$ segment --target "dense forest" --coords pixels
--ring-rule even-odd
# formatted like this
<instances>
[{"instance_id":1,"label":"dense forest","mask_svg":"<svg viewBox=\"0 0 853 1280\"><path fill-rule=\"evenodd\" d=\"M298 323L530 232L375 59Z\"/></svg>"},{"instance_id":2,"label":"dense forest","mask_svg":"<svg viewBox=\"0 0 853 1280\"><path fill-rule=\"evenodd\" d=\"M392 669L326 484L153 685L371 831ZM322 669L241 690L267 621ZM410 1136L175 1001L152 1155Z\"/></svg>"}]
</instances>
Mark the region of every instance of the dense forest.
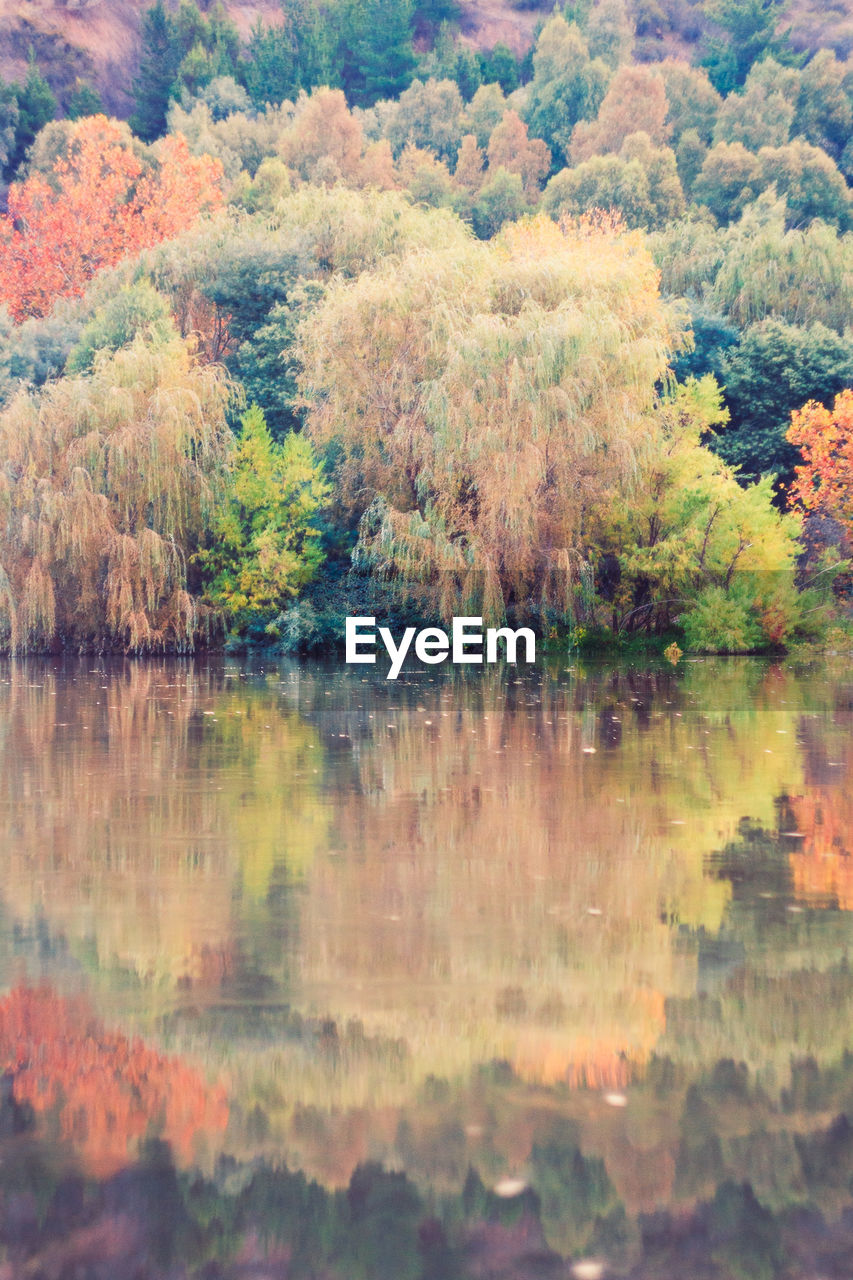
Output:
<instances>
[{"instance_id":1,"label":"dense forest","mask_svg":"<svg viewBox=\"0 0 853 1280\"><path fill-rule=\"evenodd\" d=\"M305 650L339 641L346 613L432 621L460 613L532 621L549 640L577 645L676 641L687 649L740 653L811 641L847 644L847 567L853 507L853 349L849 327L853 249L853 62L844 37L796 38L776 0L714 0L681 6L585 0L538 12L528 53L476 48L461 34L454 0L282 0L281 21L256 24L245 39L223 7L156 2L144 15L130 118L111 118L86 79L50 81L33 46L25 77L0 86L0 148L5 208L0 223L0 644L11 651L75 649L182 652L227 641ZM662 35L675 25L693 38L677 58Z\"/></svg>"}]
</instances>

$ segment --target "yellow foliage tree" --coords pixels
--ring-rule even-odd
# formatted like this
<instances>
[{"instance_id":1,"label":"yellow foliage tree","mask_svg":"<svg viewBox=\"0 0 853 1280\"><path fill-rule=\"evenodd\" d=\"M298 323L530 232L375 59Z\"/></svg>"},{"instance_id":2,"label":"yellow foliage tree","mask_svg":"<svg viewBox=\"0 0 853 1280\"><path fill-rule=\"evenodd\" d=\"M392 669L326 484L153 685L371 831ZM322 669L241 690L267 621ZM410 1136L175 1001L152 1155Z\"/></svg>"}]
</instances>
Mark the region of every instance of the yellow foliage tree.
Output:
<instances>
[{"instance_id":1,"label":"yellow foliage tree","mask_svg":"<svg viewBox=\"0 0 853 1280\"><path fill-rule=\"evenodd\" d=\"M301 337L302 384L312 437L335 454L340 501L354 516L363 516L358 556L409 593L448 613L467 609L496 619L510 604L523 614L546 603L567 608L574 565L583 554L589 505L626 480L646 442L656 380L666 376L668 356L679 338L675 316L659 299L655 267L639 238L605 223L560 227L541 217L512 227L494 242L422 251L388 263L350 283L333 281L320 308L305 324Z\"/></svg>"},{"instance_id":2,"label":"yellow foliage tree","mask_svg":"<svg viewBox=\"0 0 853 1280\"><path fill-rule=\"evenodd\" d=\"M13 650L44 649L59 643L94 649L118 647L139 651L160 647L190 649L212 619L187 590L186 560L204 529L224 483L225 465L234 441L224 415L230 390L217 367L195 365L189 348L175 336L147 344L141 337L113 355L98 358L92 376L67 377L51 385L40 397L22 392L0 416L0 645Z\"/></svg>"}]
</instances>

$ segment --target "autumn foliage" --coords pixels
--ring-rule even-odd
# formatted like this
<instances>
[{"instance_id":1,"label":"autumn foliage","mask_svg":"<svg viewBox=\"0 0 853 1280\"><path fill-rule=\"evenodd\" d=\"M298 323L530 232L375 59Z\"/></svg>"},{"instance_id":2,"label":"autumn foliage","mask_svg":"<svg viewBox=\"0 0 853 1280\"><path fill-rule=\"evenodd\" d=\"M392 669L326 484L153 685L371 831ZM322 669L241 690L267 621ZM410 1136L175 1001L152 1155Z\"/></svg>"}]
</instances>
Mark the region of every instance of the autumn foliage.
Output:
<instances>
[{"instance_id":1,"label":"autumn foliage","mask_svg":"<svg viewBox=\"0 0 853 1280\"><path fill-rule=\"evenodd\" d=\"M0 1000L0 1067L13 1075L13 1093L18 1104L29 1103L38 1117L57 1121L61 1138L73 1144L93 1172L103 1175L117 1169L135 1154L132 1148L152 1130L172 1145L178 1160L190 1160L197 1135L226 1128L228 1110L223 1090L209 1087L198 1073L178 1058L162 1056L141 1041L104 1028L84 999L64 999L46 985L34 988L21 984Z\"/></svg>"},{"instance_id":2,"label":"autumn foliage","mask_svg":"<svg viewBox=\"0 0 853 1280\"><path fill-rule=\"evenodd\" d=\"M853 522L853 390L844 390L837 396L832 411L814 401L794 413L787 435L788 440L799 448L803 457L803 465L796 468L796 478L790 489L791 498L807 510L836 517L850 526Z\"/></svg>"},{"instance_id":3,"label":"autumn foliage","mask_svg":"<svg viewBox=\"0 0 853 1280\"><path fill-rule=\"evenodd\" d=\"M80 121L71 134L67 155L56 161L52 181L37 173L9 187L8 215L0 218L0 298L16 321L48 314L58 296L80 295L98 270L189 228L203 211L214 209L222 202L220 161L191 155L181 135L162 140L156 162L131 144L129 136L119 123L97 115Z\"/></svg>"}]
</instances>

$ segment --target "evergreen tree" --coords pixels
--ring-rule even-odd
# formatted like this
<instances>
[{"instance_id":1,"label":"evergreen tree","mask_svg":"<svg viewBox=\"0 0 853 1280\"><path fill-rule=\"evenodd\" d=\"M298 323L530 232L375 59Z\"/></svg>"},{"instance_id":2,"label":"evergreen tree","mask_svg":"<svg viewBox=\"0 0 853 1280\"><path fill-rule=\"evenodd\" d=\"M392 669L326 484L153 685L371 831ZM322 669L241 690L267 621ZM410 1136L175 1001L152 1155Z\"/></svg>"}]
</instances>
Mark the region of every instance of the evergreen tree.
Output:
<instances>
[{"instance_id":1,"label":"evergreen tree","mask_svg":"<svg viewBox=\"0 0 853 1280\"><path fill-rule=\"evenodd\" d=\"M144 141L152 141L166 133L166 117L173 86L181 60L182 54L174 21L166 10L162 0L157 1L144 15L142 33L142 50L139 75L132 86L137 107L129 122L131 127Z\"/></svg>"},{"instance_id":2,"label":"evergreen tree","mask_svg":"<svg viewBox=\"0 0 853 1280\"><path fill-rule=\"evenodd\" d=\"M785 7L785 0L715 0L705 8L707 15L724 34L707 39L707 52L702 65L706 66L714 86L723 96L743 85L752 66L763 57L772 55L779 63L797 66L800 60L791 47L788 28L777 34L777 26Z\"/></svg>"},{"instance_id":3,"label":"evergreen tree","mask_svg":"<svg viewBox=\"0 0 853 1280\"><path fill-rule=\"evenodd\" d=\"M351 105L370 106L378 100L396 98L411 83L417 63L412 44L411 30L414 7L412 0L351 0L342 14L342 35L339 55L344 89Z\"/></svg>"},{"instance_id":4,"label":"evergreen tree","mask_svg":"<svg viewBox=\"0 0 853 1280\"><path fill-rule=\"evenodd\" d=\"M287 26L279 27L264 26L259 19L251 31L244 74L246 87L253 102L258 106L268 103L279 103L286 99L294 99L301 85L296 60L296 51L292 32Z\"/></svg>"},{"instance_id":5,"label":"evergreen tree","mask_svg":"<svg viewBox=\"0 0 853 1280\"><path fill-rule=\"evenodd\" d=\"M511 93L519 86L520 78L518 61L509 48L504 43L498 43L487 53L480 53L481 77L483 84L498 83L505 94Z\"/></svg>"},{"instance_id":6,"label":"evergreen tree","mask_svg":"<svg viewBox=\"0 0 853 1280\"><path fill-rule=\"evenodd\" d=\"M14 155L19 112L16 89L14 85L5 83L0 79L0 174L4 179L11 175L12 167L11 162Z\"/></svg>"},{"instance_id":7,"label":"evergreen tree","mask_svg":"<svg viewBox=\"0 0 853 1280\"><path fill-rule=\"evenodd\" d=\"M43 126L56 116L57 102L47 82L40 74L31 49L27 76L23 86L14 86L18 109L14 146L8 162L9 171L14 172L23 160L28 149Z\"/></svg>"},{"instance_id":8,"label":"evergreen tree","mask_svg":"<svg viewBox=\"0 0 853 1280\"><path fill-rule=\"evenodd\" d=\"M66 113L69 119L75 120L101 113L103 112L103 105L100 94L84 81L78 79L76 86L69 99Z\"/></svg>"}]
</instances>

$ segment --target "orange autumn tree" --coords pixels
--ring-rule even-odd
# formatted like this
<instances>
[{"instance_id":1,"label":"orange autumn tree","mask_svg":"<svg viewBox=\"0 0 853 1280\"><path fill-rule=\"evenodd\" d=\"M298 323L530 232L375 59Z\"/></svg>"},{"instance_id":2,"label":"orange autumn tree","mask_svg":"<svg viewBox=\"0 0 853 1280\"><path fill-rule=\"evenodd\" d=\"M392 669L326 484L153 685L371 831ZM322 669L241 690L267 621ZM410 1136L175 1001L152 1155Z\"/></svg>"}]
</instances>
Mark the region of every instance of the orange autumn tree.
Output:
<instances>
[{"instance_id":1,"label":"orange autumn tree","mask_svg":"<svg viewBox=\"0 0 853 1280\"><path fill-rule=\"evenodd\" d=\"M59 296L80 295L98 270L189 228L201 214L222 204L222 165L217 159L192 156L182 136L165 138L154 159L141 157L122 125L101 115L80 120L71 132L67 154L56 161L51 181L37 173L9 187L7 216L0 215L0 298L16 321L48 314Z\"/></svg>"},{"instance_id":2,"label":"orange autumn tree","mask_svg":"<svg viewBox=\"0 0 853 1280\"><path fill-rule=\"evenodd\" d=\"M138 1038L131 1039L102 1025L84 998L63 998L46 984L38 987L17 986L0 999L0 1070L11 1075L13 1098L32 1107L37 1121L76 1149L88 1169L97 1175L108 1175L137 1155L139 1143L154 1131L170 1144L179 1163L190 1163L196 1142L222 1134L228 1121L228 1104L222 1087L209 1085L197 1071L178 1057L162 1055Z\"/></svg>"},{"instance_id":3,"label":"orange autumn tree","mask_svg":"<svg viewBox=\"0 0 853 1280\"><path fill-rule=\"evenodd\" d=\"M837 396L832 411L814 400L792 415L792 423L786 438L801 450L803 465L796 468L795 479L789 490L791 498L806 510L835 517L853 530L853 390L846 389Z\"/></svg>"}]
</instances>

